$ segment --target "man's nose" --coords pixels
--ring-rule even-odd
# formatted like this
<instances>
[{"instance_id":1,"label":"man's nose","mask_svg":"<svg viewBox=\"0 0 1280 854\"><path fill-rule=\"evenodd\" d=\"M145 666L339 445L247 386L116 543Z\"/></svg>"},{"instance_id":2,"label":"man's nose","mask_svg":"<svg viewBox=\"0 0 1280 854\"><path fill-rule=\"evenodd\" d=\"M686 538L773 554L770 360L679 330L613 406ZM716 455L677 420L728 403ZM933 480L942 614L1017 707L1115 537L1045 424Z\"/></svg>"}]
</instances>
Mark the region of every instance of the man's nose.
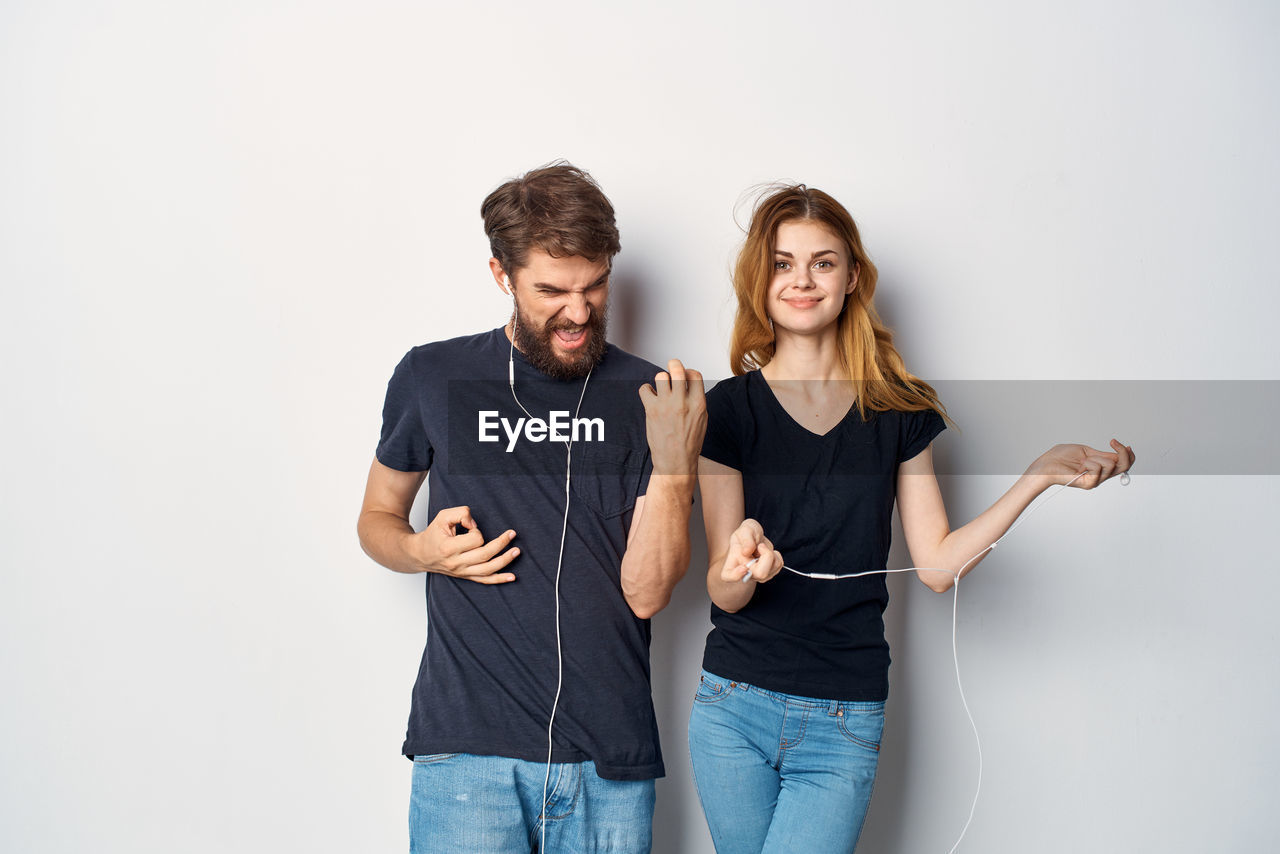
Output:
<instances>
[{"instance_id":1,"label":"man's nose","mask_svg":"<svg viewBox=\"0 0 1280 854\"><path fill-rule=\"evenodd\" d=\"M584 293L575 293L569 295L567 304L564 310L566 319L577 325L586 325L591 313L591 306Z\"/></svg>"}]
</instances>

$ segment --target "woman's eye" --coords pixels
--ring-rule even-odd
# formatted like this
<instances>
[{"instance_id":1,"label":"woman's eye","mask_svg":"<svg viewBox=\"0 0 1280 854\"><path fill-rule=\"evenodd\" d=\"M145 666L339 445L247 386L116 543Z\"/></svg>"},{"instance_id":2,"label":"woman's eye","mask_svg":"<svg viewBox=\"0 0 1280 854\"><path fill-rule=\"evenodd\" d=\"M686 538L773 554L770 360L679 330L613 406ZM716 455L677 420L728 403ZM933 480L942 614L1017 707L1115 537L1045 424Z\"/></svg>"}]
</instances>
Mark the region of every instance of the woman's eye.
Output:
<instances>
[{"instance_id":1,"label":"woman's eye","mask_svg":"<svg viewBox=\"0 0 1280 854\"><path fill-rule=\"evenodd\" d=\"M827 260L819 260L815 265L816 267L825 269L833 266L831 262Z\"/></svg>"},{"instance_id":2,"label":"woman's eye","mask_svg":"<svg viewBox=\"0 0 1280 854\"><path fill-rule=\"evenodd\" d=\"M789 266L788 262L784 261L775 261L775 270L786 270Z\"/></svg>"}]
</instances>

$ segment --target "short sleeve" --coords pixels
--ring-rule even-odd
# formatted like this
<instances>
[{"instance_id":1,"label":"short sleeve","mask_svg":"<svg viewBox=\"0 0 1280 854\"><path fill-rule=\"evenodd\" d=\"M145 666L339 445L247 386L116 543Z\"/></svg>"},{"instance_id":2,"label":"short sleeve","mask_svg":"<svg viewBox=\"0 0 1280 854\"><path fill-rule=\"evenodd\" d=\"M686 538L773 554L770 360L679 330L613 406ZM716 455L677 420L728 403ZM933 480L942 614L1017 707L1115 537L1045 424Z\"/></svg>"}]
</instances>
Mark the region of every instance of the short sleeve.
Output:
<instances>
[{"instance_id":1,"label":"short sleeve","mask_svg":"<svg viewBox=\"0 0 1280 854\"><path fill-rule=\"evenodd\" d=\"M646 454L642 473L637 492L637 497L645 495L647 490L652 473L652 460L650 455Z\"/></svg>"},{"instance_id":2,"label":"short sleeve","mask_svg":"<svg viewBox=\"0 0 1280 854\"><path fill-rule=\"evenodd\" d=\"M902 413L902 429L900 433L899 454L899 462L912 459L925 450L933 439L945 429L945 422L938 412L932 409Z\"/></svg>"},{"instance_id":3,"label":"short sleeve","mask_svg":"<svg viewBox=\"0 0 1280 854\"><path fill-rule=\"evenodd\" d=\"M741 440L738 434L739 419L735 417L732 397L729 393L729 381L718 384L706 394L708 421L700 456L741 471L743 467L742 459Z\"/></svg>"},{"instance_id":4,"label":"short sleeve","mask_svg":"<svg viewBox=\"0 0 1280 854\"><path fill-rule=\"evenodd\" d=\"M421 388L415 378L411 351L398 364L388 385L383 411L383 422L380 440L376 452L377 461L390 468L407 472L427 471L432 463L433 451L421 419Z\"/></svg>"}]
</instances>

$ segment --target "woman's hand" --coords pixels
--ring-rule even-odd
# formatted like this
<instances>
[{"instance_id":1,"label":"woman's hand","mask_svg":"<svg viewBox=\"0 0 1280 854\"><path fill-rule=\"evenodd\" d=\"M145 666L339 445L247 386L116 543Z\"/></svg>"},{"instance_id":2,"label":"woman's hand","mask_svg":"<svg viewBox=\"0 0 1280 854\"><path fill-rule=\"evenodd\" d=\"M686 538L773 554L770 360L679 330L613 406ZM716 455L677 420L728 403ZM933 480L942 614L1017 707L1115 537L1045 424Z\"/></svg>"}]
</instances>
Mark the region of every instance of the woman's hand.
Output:
<instances>
[{"instance_id":1,"label":"woman's hand","mask_svg":"<svg viewBox=\"0 0 1280 854\"><path fill-rule=\"evenodd\" d=\"M749 579L758 582L769 581L783 568L783 558L773 547L772 543L764 534L762 527L756 520L747 518L730 536L729 546L719 575L723 582L743 582Z\"/></svg>"},{"instance_id":2,"label":"woman's hand","mask_svg":"<svg viewBox=\"0 0 1280 854\"><path fill-rule=\"evenodd\" d=\"M1060 444L1041 455L1027 470L1027 474L1034 477L1046 479L1046 486L1052 484L1065 484L1084 489L1092 489L1114 476L1128 471L1136 458L1131 448L1112 438L1110 445L1115 452L1108 452L1078 444Z\"/></svg>"}]
</instances>

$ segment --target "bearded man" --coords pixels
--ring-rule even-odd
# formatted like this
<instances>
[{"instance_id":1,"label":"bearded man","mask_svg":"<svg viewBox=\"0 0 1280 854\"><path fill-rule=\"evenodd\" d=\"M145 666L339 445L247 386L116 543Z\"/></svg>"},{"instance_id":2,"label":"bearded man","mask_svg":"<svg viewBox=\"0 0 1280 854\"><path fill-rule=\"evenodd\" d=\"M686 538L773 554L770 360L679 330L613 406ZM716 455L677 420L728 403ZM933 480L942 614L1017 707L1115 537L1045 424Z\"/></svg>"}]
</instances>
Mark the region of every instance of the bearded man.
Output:
<instances>
[{"instance_id":1,"label":"bearded man","mask_svg":"<svg viewBox=\"0 0 1280 854\"><path fill-rule=\"evenodd\" d=\"M514 304L508 324L488 332L414 347L401 361L388 384L381 437L370 472L358 526L361 545L375 561L398 572L435 574L427 586L427 640L413 695L404 754L414 760L410 821L412 852L498 851L645 852L650 850L655 778L664 774L650 690L649 619L666 605L689 560L688 521L706 416L701 375L671 359L667 372L606 342L611 264L620 247L612 205L588 174L567 163L555 163L501 185L480 208L491 247L490 273ZM428 481L429 525L415 532L408 518L422 482Z\"/></svg>"}]
</instances>

